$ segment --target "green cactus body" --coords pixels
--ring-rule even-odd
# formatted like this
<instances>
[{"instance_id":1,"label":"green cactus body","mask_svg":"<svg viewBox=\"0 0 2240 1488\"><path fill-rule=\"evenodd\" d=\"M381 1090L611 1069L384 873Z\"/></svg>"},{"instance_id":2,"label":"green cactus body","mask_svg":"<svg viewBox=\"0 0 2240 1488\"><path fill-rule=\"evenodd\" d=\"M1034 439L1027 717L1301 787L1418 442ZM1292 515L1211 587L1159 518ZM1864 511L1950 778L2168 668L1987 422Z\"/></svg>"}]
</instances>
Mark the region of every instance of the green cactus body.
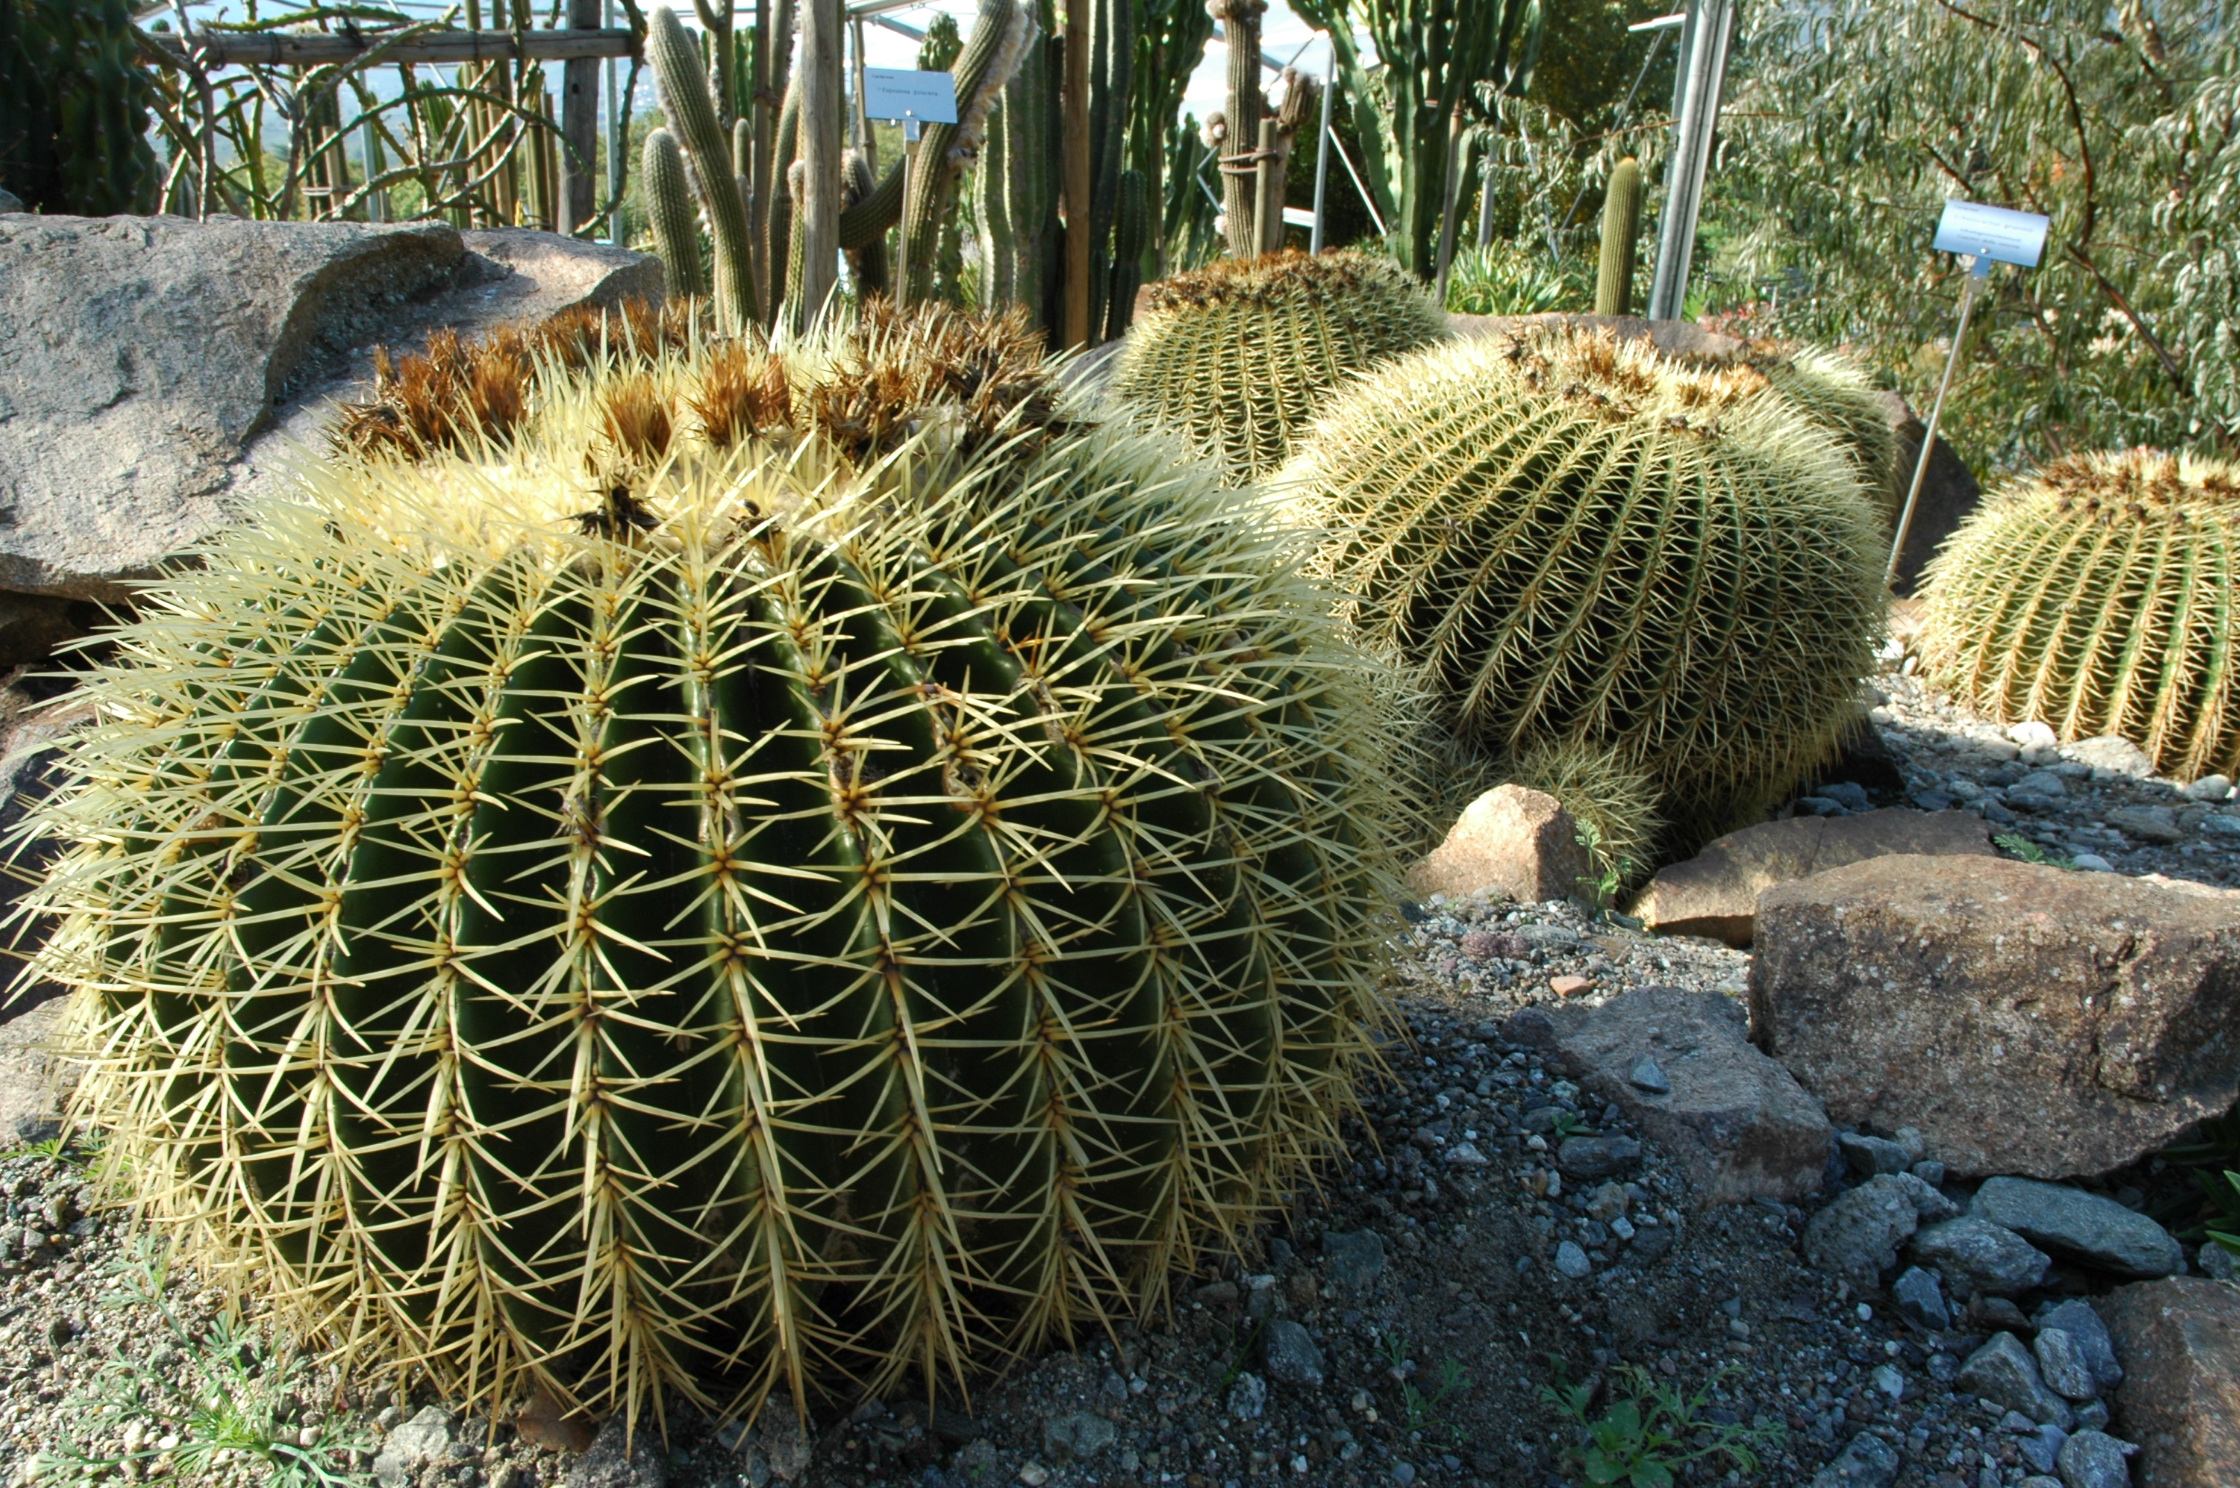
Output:
<instances>
[{"instance_id":1,"label":"green cactus body","mask_svg":"<svg viewBox=\"0 0 2240 1488\"><path fill-rule=\"evenodd\" d=\"M1881 625L1875 522L1846 455L1751 368L1686 369L1642 343L1559 331L1526 341L1490 338L1451 342L1387 365L1334 400L1277 485L1293 494L1293 516L1327 534L1322 553L1366 638L1420 668L1461 734L1498 756L1553 742L1615 748L1656 775L1669 843L1684 847L1732 826L1830 757L1850 721Z\"/></svg>"},{"instance_id":2,"label":"green cactus body","mask_svg":"<svg viewBox=\"0 0 2240 1488\"><path fill-rule=\"evenodd\" d=\"M1144 317L1130 333L1112 383L1112 395L1140 422L1179 433L1197 452L1219 459L1228 479L1241 484L1274 473L1334 390L1355 374L1443 335L1443 318L1419 285L1390 261L1349 251L1312 257L1294 252L1255 260L1229 260L1153 285Z\"/></svg>"},{"instance_id":3,"label":"green cactus body","mask_svg":"<svg viewBox=\"0 0 2240 1488\"><path fill-rule=\"evenodd\" d=\"M1378 680L1250 502L1173 463L1167 443L1074 415L1016 327L901 326L874 315L852 340L773 355L733 342L543 385L518 438L489 455L344 461L309 474L305 499L268 502L145 595L119 656L84 684L106 721L83 735L39 830L74 843L37 897L60 920L39 969L71 985L74 1038L101 1050L77 1108L109 1129L140 1203L256 1282L294 1326L495 1404L536 1377L591 1409L635 1412L671 1386L724 1416L753 1411L767 1394L973 1371L1161 1301L1170 1271L1237 1244L1336 1135L1373 1024L1396 822Z\"/></svg>"},{"instance_id":4,"label":"green cactus body","mask_svg":"<svg viewBox=\"0 0 2240 1488\"><path fill-rule=\"evenodd\" d=\"M1764 375L1779 393L1808 418L1832 434L1851 457L1872 505L1892 525L1904 494L1897 484L1895 435L1885 414L1883 397L1865 366L1842 353L1804 346L1794 350L1753 351L1744 360Z\"/></svg>"},{"instance_id":5,"label":"green cactus body","mask_svg":"<svg viewBox=\"0 0 2240 1488\"><path fill-rule=\"evenodd\" d=\"M1594 308L1597 315L1623 316L1630 314L1645 184L1638 161L1629 155L1614 166L1608 179L1601 226L1600 253Z\"/></svg>"},{"instance_id":6,"label":"green cactus body","mask_svg":"<svg viewBox=\"0 0 2240 1488\"><path fill-rule=\"evenodd\" d=\"M661 106L680 143L708 225L713 263L714 297L721 326L735 334L761 318L749 248L749 229L745 203L732 169L731 140L718 118L699 50L672 10L665 6L654 9L648 18L647 44Z\"/></svg>"},{"instance_id":7,"label":"green cactus body","mask_svg":"<svg viewBox=\"0 0 2240 1488\"><path fill-rule=\"evenodd\" d=\"M2116 733L2141 745L2165 774L2187 781L2207 773L2240 774L2240 536L2240 465L2141 449L2066 457L1998 492L1970 516L1927 567L1920 647L1928 673L1999 722L2043 721L2065 741Z\"/></svg>"},{"instance_id":8,"label":"green cactus body","mask_svg":"<svg viewBox=\"0 0 2240 1488\"><path fill-rule=\"evenodd\" d=\"M1054 252L1057 153L1053 138L1052 37L1038 26L990 121L988 146L979 175L984 274L983 301L990 305L1021 305L1041 324Z\"/></svg>"},{"instance_id":9,"label":"green cactus body","mask_svg":"<svg viewBox=\"0 0 2240 1488\"><path fill-rule=\"evenodd\" d=\"M943 227L953 220L957 182L978 154L1004 86L1016 72L1034 35L1033 17L1013 0L981 0L978 17L954 71L959 120L956 124L929 124L923 128L915 166L907 187L902 216L906 297L914 303L935 293Z\"/></svg>"},{"instance_id":10,"label":"green cactus body","mask_svg":"<svg viewBox=\"0 0 2240 1488\"><path fill-rule=\"evenodd\" d=\"M879 233L861 247L848 250L854 284L859 296L887 295L892 289L885 233ZM852 208L871 198L876 192L871 163L863 151L851 149L846 154L848 195L847 206Z\"/></svg>"},{"instance_id":11,"label":"green cactus body","mask_svg":"<svg viewBox=\"0 0 2240 1488\"><path fill-rule=\"evenodd\" d=\"M0 185L19 197L29 210L96 216L152 211L161 192L162 170L149 139L152 111L159 100L158 88L134 36L134 8L124 0L9 0L0 7Z\"/></svg>"},{"instance_id":12,"label":"green cactus body","mask_svg":"<svg viewBox=\"0 0 2240 1488\"><path fill-rule=\"evenodd\" d=\"M648 132L643 153L644 195L658 253L663 265L666 291L673 298L707 294L708 286L699 239L697 217L682 155L674 136L664 127Z\"/></svg>"},{"instance_id":13,"label":"green cactus body","mask_svg":"<svg viewBox=\"0 0 2240 1488\"><path fill-rule=\"evenodd\" d=\"M1130 169L1119 175L1113 237L1113 250L1104 338L1109 341L1125 335L1132 320L1135 299L1142 282L1141 264L1152 235L1151 204L1148 182L1141 171Z\"/></svg>"}]
</instances>

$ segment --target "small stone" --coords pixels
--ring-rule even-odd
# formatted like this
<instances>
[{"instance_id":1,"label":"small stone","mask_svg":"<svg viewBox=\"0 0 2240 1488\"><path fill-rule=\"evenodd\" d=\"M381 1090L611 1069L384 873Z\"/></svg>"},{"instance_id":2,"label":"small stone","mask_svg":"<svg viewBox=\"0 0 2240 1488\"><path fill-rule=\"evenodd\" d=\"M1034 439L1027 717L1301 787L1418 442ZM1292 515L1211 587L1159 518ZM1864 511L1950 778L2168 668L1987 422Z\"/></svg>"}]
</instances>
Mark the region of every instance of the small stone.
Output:
<instances>
[{"instance_id":1,"label":"small stone","mask_svg":"<svg viewBox=\"0 0 2240 1488\"><path fill-rule=\"evenodd\" d=\"M1229 1414L1236 1420L1243 1421L1259 1419L1264 1413L1267 1395L1266 1382L1262 1377L1248 1371L1240 1374L1231 1389L1228 1401Z\"/></svg>"},{"instance_id":2,"label":"small stone","mask_svg":"<svg viewBox=\"0 0 2240 1488\"><path fill-rule=\"evenodd\" d=\"M1637 1089L1652 1095L1669 1095L1672 1089L1669 1079L1654 1059L1644 1055L1632 1067L1628 1075L1628 1082Z\"/></svg>"},{"instance_id":3,"label":"small stone","mask_svg":"<svg viewBox=\"0 0 2240 1488\"><path fill-rule=\"evenodd\" d=\"M2173 813L2168 807L2146 806L2142 807L2120 807L2106 810L2104 818L2108 825L2137 840L2155 844L2170 845L2182 841L2185 834L2179 826Z\"/></svg>"},{"instance_id":4,"label":"small stone","mask_svg":"<svg viewBox=\"0 0 2240 1488\"><path fill-rule=\"evenodd\" d=\"M1838 1133L1837 1142L1848 1166L1855 1175L1863 1179L1886 1173L1893 1174L1905 1172L1911 1166L1912 1158L1901 1144L1889 1139L1852 1132Z\"/></svg>"},{"instance_id":5,"label":"small stone","mask_svg":"<svg viewBox=\"0 0 2240 1488\"><path fill-rule=\"evenodd\" d=\"M1401 1461L1394 1464L1391 1470L1391 1481L1399 1488L1409 1488L1417 1479L1417 1470L1411 1463Z\"/></svg>"},{"instance_id":6,"label":"small stone","mask_svg":"<svg viewBox=\"0 0 2240 1488\"><path fill-rule=\"evenodd\" d=\"M2059 742L2058 734L2048 725L2039 720L2026 720L2009 726L2006 731L2008 739L2022 749L2056 747Z\"/></svg>"},{"instance_id":7,"label":"small stone","mask_svg":"<svg viewBox=\"0 0 2240 1488\"><path fill-rule=\"evenodd\" d=\"M2016 1445L2026 1464L2037 1473L2046 1474L2055 1472L2060 1452L2069 1435L2056 1426L2042 1425L2019 1435Z\"/></svg>"},{"instance_id":8,"label":"small stone","mask_svg":"<svg viewBox=\"0 0 2240 1488\"><path fill-rule=\"evenodd\" d=\"M1444 1159L1449 1165L1467 1167L1485 1167L1489 1165L1489 1161L1480 1149L1472 1142L1464 1140L1446 1151Z\"/></svg>"},{"instance_id":9,"label":"small stone","mask_svg":"<svg viewBox=\"0 0 2240 1488\"><path fill-rule=\"evenodd\" d=\"M1917 1231L1928 1205L1935 1218L1945 1218L1952 1208L1937 1192L1908 1174L1883 1174L1840 1195L1816 1214L1806 1227L1802 1249L1806 1261L1816 1269L1841 1278L1863 1292L1878 1290L1882 1273L1896 1263L1898 1247Z\"/></svg>"},{"instance_id":10,"label":"small stone","mask_svg":"<svg viewBox=\"0 0 2240 1488\"><path fill-rule=\"evenodd\" d=\"M1042 1432L1043 1456L1060 1465L1092 1458L1110 1446L1116 1438L1117 1430L1114 1424L1102 1416L1087 1411L1078 1411L1046 1419ZM1239 1385L1245 1380L1254 1376L1240 1376Z\"/></svg>"},{"instance_id":11,"label":"small stone","mask_svg":"<svg viewBox=\"0 0 2240 1488\"><path fill-rule=\"evenodd\" d=\"M2201 802L2222 802L2233 795L2233 781L2223 774L2210 774L2197 779L2186 786L2183 793L2190 800Z\"/></svg>"},{"instance_id":12,"label":"small stone","mask_svg":"<svg viewBox=\"0 0 2240 1488\"><path fill-rule=\"evenodd\" d=\"M2197 826L2204 835L2214 837L2240 837L2240 816L2227 813L2215 813L2201 819Z\"/></svg>"},{"instance_id":13,"label":"small stone","mask_svg":"<svg viewBox=\"0 0 2240 1488\"><path fill-rule=\"evenodd\" d=\"M2012 1296L2041 1283L2051 1259L2015 1232L1972 1215L1950 1219L1923 1229L1912 1238L1911 1250L1916 1259L1935 1267L1957 1294Z\"/></svg>"},{"instance_id":14,"label":"small stone","mask_svg":"<svg viewBox=\"0 0 2240 1488\"><path fill-rule=\"evenodd\" d=\"M2021 1413L2036 1422L2053 1424L2066 1429L2075 1421L2068 1404L2046 1388L2028 1351L2011 1332L2001 1331L1969 1357L1954 1380L1956 1387L2001 1407Z\"/></svg>"},{"instance_id":15,"label":"small stone","mask_svg":"<svg viewBox=\"0 0 2240 1488\"><path fill-rule=\"evenodd\" d=\"M1923 1159L1912 1164L1908 1170L1914 1177L1918 1178L1932 1187L1941 1187L1946 1180L1947 1172L1945 1163L1935 1159Z\"/></svg>"},{"instance_id":16,"label":"small stone","mask_svg":"<svg viewBox=\"0 0 2240 1488\"><path fill-rule=\"evenodd\" d=\"M1557 1149L1557 1163L1560 1170L1573 1178L1589 1180L1601 1179L1632 1170L1640 1164L1642 1149L1639 1140L1625 1137L1572 1137L1562 1140Z\"/></svg>"},{"instance_id":17,"label":"small stone","mask_svg":"<svg viewBox=\"0 0 2240 1488\"><path fill-rule=\"evenodd\" d=\"M432 1404L389 1431L373 1464L374 1478L385 1488L406 1488L423 1465L444 1459L454 1443L455 1421L451 1413Z\"/></svg>"},{"instance_id":18,"label":"small stone","mask_svg":"<svg viewBox=\"0 0 2240 1488\"><path fill-rule=\"evenodd\" d=\"M1895 1483L1902 1465L1899 1453L1889 1443L1870 1433L1862 1432L1852 1437L1843 1451L1811 1480L1811 1488L1889 1488Z\"/></svg>"},{"instance_id":19,"label":"small stone","mask_svg":"<svg viewBox=\"0 0 2240 1488\"><path fill-rule=\"evenodd\" d=\"M2067 746L2063 751L2068 759L2117 775L2135 779L2146 779L2154 774L2154 760L2138 745L2118 735L2101 735Z\"/></svg>"},{"instance_id":20,"label":"small stone","mask_svg":"<svg viewBox=\"0 0 2240 1488\"><path fill-rule=\"evenodd\" d=\"M1592 1275L1593 1265L1584 1251L1575 1241L1565 1240L1558 1245L1555 1258L1555 1267L1559 1273L1569 1279L1580 1280Z\"/></svg>"},{"instance_id":21,"label":"small stone","mask_svg":"<svg viewBox=\"0 0 2240 1488\"><path fill-rule=\"evenodd\" d=\"M2004 1226L2053 1254L2126 1277L2148 1279L2177 1274L2185 1268L2180 1244L2152 1219L2104 1197L2064 1185L2012 1177L1994 1177L1983 1184L1970 1205L1970 1214Z\"/></svg>"},{"instance_id":22,"label":"small stone","mask_svg":"<svg viewBox=\"0 0 2240 1488\"><path fill-rule=\"evenodd\" d=\"M660 1443L660 1432L649 1423L632 1432L625 1414L608 1417L590 1447L568 1467L563 1481L566 1488L667 1488L670 1458Z\"/></svg>"},{"instance_id":23,"label":"small stone","mask_svg":"<svg viewBox=\"0 0 2240 1488\"><path fill-rule=\"evenodd\" d=\"M2065 1488L2130 1488L2131 1478L2127 1458L2133 1449L2129 1444L2098 1430L2085 1430L2072 1435L2062 1447L2058 1457L2058 1469Z\"/></svg>"},{"instance_id":24,"label":"small stone","mask_svg":"<svg viewBox=\"0 0 2240 1488\"><path fill-rule=\"evenodd\" d=\"M1571 974L1551 978L1548 985L1551 991L1559 998L1567 998L1579 995L1591 989L1594 985L1593 981L1587 977Z\"/></svg>"},{"instance_id":25,"label":"small stone","mask_svg":"<svg viewBox=\"0 0 2240 1488\"><path fill-rule=\"evenodd\" d=\"M2042 1327L2033 1340L2032 1347L2042 1377L2050 1388L2071 1401L2083 1401L2096 1397L2099 1387L2083 1350L2071 1334L2062 1328Z\"/></svg>"},{"instance_id":26,"label":"small stone","mask_svg":"<svg viewBox=\"0 0 2240 1488\"><path fill-rule=\"evenodd\" d=\"M1874 1388L1896 1402L1905 1399L1906 1387L1903 1375L1894 1365L1884 1364L1874 1370L1870 1378Z\"/></svg>"},{"instance_id":27,"label":"small stone","mask_svg":"<svg viewBox=\"0 0 2240 1488\"><path fill-rule=\"evenodd\" d=\"M1797 797L1796 806L1799 812L1821 817L1844 814L1843 804L1830 797L1815 795Z\"/></svg>"},{"instance_id":28,"label":"small stone","mask_svg":"<svg viewBox=\"0 0 2240 1488\"><path fill-rule=\"evenodd\" d=\"M1364 1230L1353 1232L1324 1231L1322 1247L1330 1281L1334 1286L1358 1292L1372 1285L1382 1275L1386 1260L1384 1242L1376 1231Z\"/></svg>"},{"instance_id":29,"label":"small stone","mask_svg":"<svg viewBox=\"0 0 2240 1488\"><path fill-rule=\"evenodd\" d=\"M1039 1488L1048 1483L1051 1475L1049 1470L1039 1463L1031 1461L1021 1466L1017 1474L1017 1480L1027 1488Z\"/></svg>"},{"instance_id":30,"label":"small stone","mask_svg":"<svg viewBox=\"0 0 2240 1488\"><path fill-rule=\"evenodd\" d=\"M2114 865L2106 858L2096 853L2084 852L2075 855L2071 860L2071 865L2077 870L2086 872L2107 873L2115 872Z\"/></svg>"},{"instance_id":31,"label":"small stone","mask_svg":"<svg viewBox=\"0 0 2240 1488\"><path fill-rule=\"evenodd\" d=\"M1916 1265L1905 1271L1892 1287L1892 1295L1902 1315L1925 1331L1942 1332L1951 1326L1951 1314L1937 1277L1934 1273Z\"/></svg>"},{"instance_id":32,"label":"small stone","mask_svg":"<svg viewBox=\"0 0 2240 1488\"><path fill-rule=\"evenodd\" d=\"M2067 796L2066 784L2060 776L2046 770L2037 770L2028 774L2007 788L2008 798L2011 804L2018 795L2037 796L2059 801Z\"/></svg>"},{"instance_id":33,"label":"small stone","mask_svg":"<svg viewBox=\"0 0 2240 1488\"><path fill-rule=\"evenodd\" d=\"M1264 1362L1270 1379L1281 1384L1305 1387L1319 1387L1325 1380L1323 1355L1305 1326L1292 1319L1275 1319L1268 1324L1263 1336Z\"/></svg>"}]
</instances>

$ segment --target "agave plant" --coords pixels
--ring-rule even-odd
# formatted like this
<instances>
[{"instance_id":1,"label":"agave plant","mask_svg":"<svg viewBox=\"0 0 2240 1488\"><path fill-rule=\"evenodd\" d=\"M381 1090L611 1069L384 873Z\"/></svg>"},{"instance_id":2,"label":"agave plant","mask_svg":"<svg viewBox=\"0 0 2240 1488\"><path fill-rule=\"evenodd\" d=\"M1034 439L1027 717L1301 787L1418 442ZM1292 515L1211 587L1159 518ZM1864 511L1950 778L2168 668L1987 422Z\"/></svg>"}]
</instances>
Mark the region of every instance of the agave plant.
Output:
<instances>
[{"instance_id":1,"label":"agave plant","mask_svg":"<svg viewBox=\"0 0 2240 1488\"><path fill-rule=\"evenodd\" d=\"M694 338L658 355L463 367L462 386L514 389L527 408L497 436L442 410L361 418L376 432L161 579L83 690L100 710L36 830L70 845L35 905L59 921L38 969L72 987L82 1115L110 1129L137 1200L269 1297L294 1328L495 1401L533 1380L590 1409L636 1411L672 1388L717 1414L751 1413L771 1391L967 1374L1161 1299L1169 1273L1243 1239L1311 1158L1331 1147L1367 1048L1398 820L1376 678L1269 535L1260 509L1145 437L1065 407L1022 327L893 319L784 351Z\"/></svg>"},{"instance_id":2,"label":"agave plant","mask_svg":"<svg viewBox=\"0 0 2240 1488\"><path fill-rule=\"evenodd\" d=\"M2138 448L2068 457L2009 485L1972 514L1930 564L1925 585L1921 650L1930 673L2002 723L2041 719L2067 741L2114 732L2141 743L2162 770L2186 780L2212 771L2240 774L2240 617L2233 598L2240 579L2240 465Z\"/></svg>"}]
</instances>

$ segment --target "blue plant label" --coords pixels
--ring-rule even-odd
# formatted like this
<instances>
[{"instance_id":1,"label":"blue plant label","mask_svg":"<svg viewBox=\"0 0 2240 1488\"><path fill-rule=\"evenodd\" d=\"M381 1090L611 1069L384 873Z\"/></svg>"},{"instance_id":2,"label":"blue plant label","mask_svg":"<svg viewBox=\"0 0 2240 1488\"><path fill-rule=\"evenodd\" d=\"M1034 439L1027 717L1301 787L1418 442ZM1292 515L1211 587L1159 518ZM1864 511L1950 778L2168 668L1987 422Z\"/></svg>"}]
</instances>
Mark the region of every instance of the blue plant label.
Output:
<instances>
[{"instance_id":1,"label":"blue plant label","mask_svg":"<svg viewBox=\"0 0 2240 1488\"><path fill-rule=\"evenodd\" d=\"M1947 199L1933 245L1935 249L2028 268L2036 267L2041 259L2050 221L2048 216L1955 199Z\"/></svg>"},{"instance_id":2,"label":"blue plant label","mask_svg":"<svg viewBox=\"0 0 2240 1488\"><path fill-rule=\"evenodd\" d=\"M953 124L959 121L953 75L947 72L865 67L863 71L866 117L888 120Z\"/></svg>"}]
</instances>

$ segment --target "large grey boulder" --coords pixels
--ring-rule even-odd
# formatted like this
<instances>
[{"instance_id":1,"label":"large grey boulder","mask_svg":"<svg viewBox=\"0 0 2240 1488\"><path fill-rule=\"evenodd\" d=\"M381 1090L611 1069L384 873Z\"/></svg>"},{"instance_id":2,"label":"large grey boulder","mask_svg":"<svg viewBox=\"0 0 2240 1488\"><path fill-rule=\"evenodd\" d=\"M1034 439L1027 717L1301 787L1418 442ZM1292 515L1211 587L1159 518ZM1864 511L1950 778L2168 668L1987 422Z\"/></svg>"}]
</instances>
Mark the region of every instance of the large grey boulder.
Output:
<instances>
[{"instance_id":1,"label":"large grey boulder","mask_svg":"<svg viewBox=\"0 0 2240 1488\"><path fill-rule=\"evenodd\" d=\"M1506 1037L1561 1053L1589 1092L1620 1107L1648 1138L1678 1159L1701 1201L1717 1204L1764 1198L1790 1202L1816 1190L1827 1165L1833 1132L1819 1105L1789 1074L1747 1042L1747 1020L1739 1004L1721 994L1654 985L1621 993L1601 1007L1545 1006L1524 1009L1507 1020Z\"/></svg>"},{"instance_id":2,"label":"large grey boulder","mask_svg":"<svg viewBox=\"0 0 2240 1488\"><path fill-rule=\"evenodd\" d=\"M1955 1177L2011 1174L2053 1178L2108 1172L2166 1144L2183 1128L2233 1106L2240 1084L2240 895L1974 856L1876 858L1767 890L1761 897L1750 986L1752 1035L1846 1126L1917 1128Z\"/></svg>"},{"instance_id":3,"label":"large grey boulder","mask_svg":"<svg viewBox=\"0 0 2240 1488\"><path fill-rule=\"evenodd\" d=\"M1843 817L1804 816L1753 825L1712 841L1694 857L1659 870L1630 910L1660 933L1701 935L1745 949L1753 940L1759 895L1767 888L1871 858L1892 855L1993 855L1987 827L1980 816L1957 810L1934 813L1889 808Z\"/></svg>"},{"instance_id":4,"label":"large grey boulder","mask_svg":"<svg viewBox=\"0 0 2240 1488\"><path fill-rule=\"evenodd\" d=\"M226 522L234 503L279 465L284 439L251 444L271 429L315 439L333 396L355 391L378 341L408 350L437 325L472 333L507 320L535 320L571 305L661 294L657 260L525 230L462 234L444 224L285 223L151 217L77 218L28 215L0 221L0 589L110 602L128 597L130 582Z\"/></svg>"}]
</instances>

